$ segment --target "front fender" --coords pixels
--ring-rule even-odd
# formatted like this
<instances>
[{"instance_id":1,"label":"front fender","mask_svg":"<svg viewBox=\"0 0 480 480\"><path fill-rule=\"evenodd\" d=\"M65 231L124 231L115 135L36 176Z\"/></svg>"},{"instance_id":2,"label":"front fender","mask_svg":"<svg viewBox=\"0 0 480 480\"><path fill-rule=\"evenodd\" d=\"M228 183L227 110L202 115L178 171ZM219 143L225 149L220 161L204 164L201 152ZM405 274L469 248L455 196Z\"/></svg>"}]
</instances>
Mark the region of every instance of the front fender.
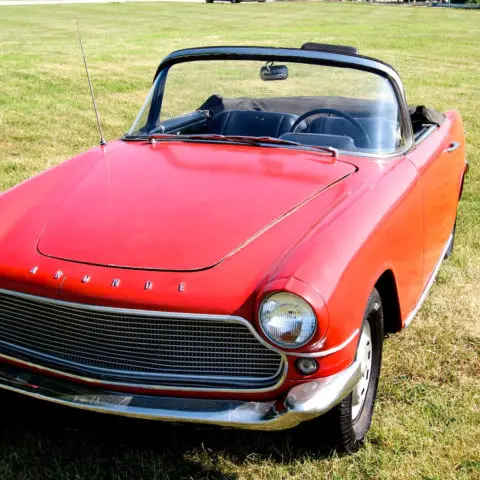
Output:
<instances>
[{"instance_id":1,"label":"front fender","mask_svg":"<svg viewBox=\"0 0 480 480\"><path fill-rule=\"evenodd\" d=\"M324 300L329 319L328 331L321 345L314 343L306 347L312 353L320 348L326 350L334 348L360 330L368 298L377 281L386 270L391 270L396 280L401 313L403 318L411 311L420 295L422 286L423 252L423 213L422 198L417 169L403 156L386 165L368 160L359 161L359 173L351 179L349 203L340 205L306 237L281 267L284 276L294 277L319 293ZM352 364L355 354L357 341L352 341L341 351L322 360L322 367L329 375L341 366ZM385 169L373 184L368 181L377 169Z\"/></svg>"}]
</instances>

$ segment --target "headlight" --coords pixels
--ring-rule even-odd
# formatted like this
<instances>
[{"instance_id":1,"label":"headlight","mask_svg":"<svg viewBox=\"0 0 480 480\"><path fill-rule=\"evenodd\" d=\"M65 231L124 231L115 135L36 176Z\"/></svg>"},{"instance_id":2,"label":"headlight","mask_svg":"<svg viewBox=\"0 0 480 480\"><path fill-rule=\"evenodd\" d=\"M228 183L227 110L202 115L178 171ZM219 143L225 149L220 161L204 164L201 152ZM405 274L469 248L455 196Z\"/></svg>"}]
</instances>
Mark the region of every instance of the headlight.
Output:
<instances>
[{"instance_id":1,"label":"headlight","mask_svg":"<svg viewBox=\"0 0 480 480\"><path fill-rule=\"evenodd\" d=\"M271 341L280 346L287 348L295 348L305 345L313 336L317 327L317 321L315 313L309 304L300 297L294 294L286 292L272 293L262 301L259 310L259 319L260 325L264 333Z\"/></svg>"}]
</instances>

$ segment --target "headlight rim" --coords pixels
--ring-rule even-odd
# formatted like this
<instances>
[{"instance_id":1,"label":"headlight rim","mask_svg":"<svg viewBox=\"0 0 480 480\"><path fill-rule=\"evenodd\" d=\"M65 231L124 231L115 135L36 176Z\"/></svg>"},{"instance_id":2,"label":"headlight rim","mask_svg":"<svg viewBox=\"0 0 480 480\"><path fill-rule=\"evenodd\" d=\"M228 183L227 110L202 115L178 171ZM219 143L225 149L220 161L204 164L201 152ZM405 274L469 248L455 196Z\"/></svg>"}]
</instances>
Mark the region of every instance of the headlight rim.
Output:
<instances>
[{"instance_id":1,"label":"headlight rim","mask_svg":"<svg viewBox=\"0 0 480 480\"><path fill-rule=\"evenodd\" d=\"M265 295L259 304L257 314L258 324L264 337L277 348L292 351L306 346L314 339L319 329L319 323L317 315L313 306L307 299L300 295L286 290L274 290ZM299 299L300 301L305 303L310 308L315 319L314 328L309 337L304 342L293 345L279 342L272 338L270 336L264 328L261 315L263 304L276 294L288 294Z\"/></svg>"}]
</instances>

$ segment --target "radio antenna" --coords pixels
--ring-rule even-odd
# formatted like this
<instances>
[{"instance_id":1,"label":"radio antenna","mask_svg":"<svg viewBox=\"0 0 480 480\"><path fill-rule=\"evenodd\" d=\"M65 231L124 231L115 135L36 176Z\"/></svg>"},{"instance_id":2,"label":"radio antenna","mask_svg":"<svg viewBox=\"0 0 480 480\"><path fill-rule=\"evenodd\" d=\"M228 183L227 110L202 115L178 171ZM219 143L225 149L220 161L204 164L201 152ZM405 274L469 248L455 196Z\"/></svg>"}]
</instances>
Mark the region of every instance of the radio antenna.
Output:
<instances>
[{"instance_id":1,"label":"radio antenna","mask_svg":"<svg viewBox=\"0 0 480 480\"><path fill-rule=\"evenodd\" d=\"M100 145L106 145L106 141L103 135L101 126L100 119L96 103L93 90L88 68L83 46L78 18L76 19L77 23L78 37L81 49L84 64L91 95L94 110L96 118L97 125L100 137Z\"/></svg>"}]
</instances>

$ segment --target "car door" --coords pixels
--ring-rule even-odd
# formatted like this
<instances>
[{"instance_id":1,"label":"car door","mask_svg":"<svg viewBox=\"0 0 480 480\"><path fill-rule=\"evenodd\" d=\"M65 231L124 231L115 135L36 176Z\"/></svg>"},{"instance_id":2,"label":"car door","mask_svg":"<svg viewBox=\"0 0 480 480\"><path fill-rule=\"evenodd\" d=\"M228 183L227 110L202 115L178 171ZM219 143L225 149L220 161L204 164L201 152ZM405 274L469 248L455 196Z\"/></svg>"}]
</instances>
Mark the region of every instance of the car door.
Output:
<instances>
[{"instance_id":1,"label":"car door","mask_svg":"<svg viewBox=\"0 0 480 480\"><path fill-rule=\"evenodd\" d=\"M422 141L407 155L418 169L423 196L424 222L424 251L423 274L424 285L426 284L442 254L454 226L461 182L465 166L465 152L463 126L458 112L448 112L445 122Z\"/></svg>"}]
</instances>

